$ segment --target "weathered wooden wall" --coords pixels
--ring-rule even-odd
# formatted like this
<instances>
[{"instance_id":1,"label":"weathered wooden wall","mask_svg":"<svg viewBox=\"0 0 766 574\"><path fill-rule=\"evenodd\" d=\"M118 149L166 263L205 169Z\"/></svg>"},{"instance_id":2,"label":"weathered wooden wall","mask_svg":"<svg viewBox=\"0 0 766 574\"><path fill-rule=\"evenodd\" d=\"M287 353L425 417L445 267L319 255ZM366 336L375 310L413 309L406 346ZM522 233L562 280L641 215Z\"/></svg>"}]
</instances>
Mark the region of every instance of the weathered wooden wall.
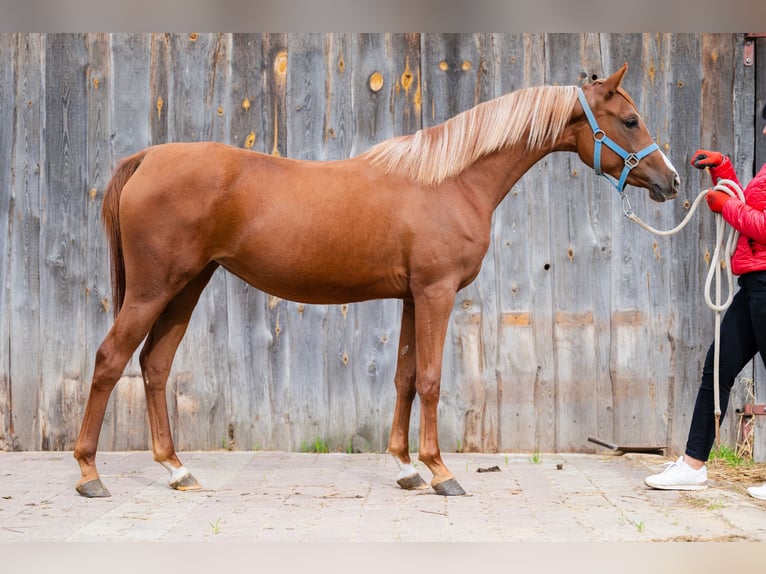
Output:
<instances>
[{"instance_id":1,"label":"weathered wooden wall","mask_svg":"<svg viewBox=\"0 0 766 574\"><path fill-rule=\"evenodd\" d=\"M655 226L669 228L679 221L708 178L687 165L693 149L714 146L732 155L743 183L752 177L755 150L753 121L756 68L742 66L743 35L727 34L299 34L83 34L5 34L0 43L0 446L27 449L70 449L74 443L84 407L96 349L111 323L111 298L106 251L99 220L101 195L117 159L146 146L169 141L212 140L290 157L323 160L349 157L384 139L436 124L482 101L531 84L581 84L630 63L625 82L661 147L676 165L683 180L682 198L662 205L650 202L644 190L628 190L634 211ZM658 238L625 221L617 194L572 154L553 154L529 171L496 212L490 249L478 280L458 295L448 336L440 410L440 440L443 450L594 452L598 448L585 440L591 434L624 443L672 445L674 453L683 449L704 354L712 338L712 314L703 306L702 287L713 240L713 219L705 211L680 236ZM394 400L393 386L400 302L383 301L345 306L307 306L272 298L219 270L203 296L176 359L168 390L174 436L179 449L299 449L319 438L335 450L367 442L374 451L386 448ZM144 449L149 439L140 371L134 358L114 393L101 436L101 449ZM723 433L732 442L742 393L736 391ZM416 445L418 412L415 408L411 444Z\"/></svg>"}]
</instances>

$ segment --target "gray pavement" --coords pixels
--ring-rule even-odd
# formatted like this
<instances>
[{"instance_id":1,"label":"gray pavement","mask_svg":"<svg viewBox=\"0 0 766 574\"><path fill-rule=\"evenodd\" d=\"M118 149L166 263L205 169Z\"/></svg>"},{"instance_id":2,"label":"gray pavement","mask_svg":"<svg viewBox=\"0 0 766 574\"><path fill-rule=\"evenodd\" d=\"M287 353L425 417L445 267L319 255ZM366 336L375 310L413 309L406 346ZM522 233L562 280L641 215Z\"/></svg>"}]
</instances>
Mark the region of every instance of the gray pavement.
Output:
<instances>
[{"instance_id":1,"label":"gray pavement","mask_svg":"<svg viewBox=\"0 0 766 574\"><path fill-rule=\"evenodd\" d=\"M404 491L395 484L397 466L387 454L325 454L221 451L181 453L182 460L204 487L198 492L177 492L167 486L167 472L152 460L151 452L103 452L98 455L99 470L112 498L86 500L73 491L80 472L70 452L0 452L0 542L124 542L128 541L195 542L579 542L606 541L766 541L766 502L749 498L745 493L713 483L707 490L688 493L650 490L642 484L645 475L659 471L668 459L655 455L624 455L542 454L537 463L527 454L443 454L445 461L469 495L461 497L440 497L430 490ZM417 465L425 479L432 478L423 465ZM497 465L497 472L476 472Z\"/></svg>"}]
</instances>

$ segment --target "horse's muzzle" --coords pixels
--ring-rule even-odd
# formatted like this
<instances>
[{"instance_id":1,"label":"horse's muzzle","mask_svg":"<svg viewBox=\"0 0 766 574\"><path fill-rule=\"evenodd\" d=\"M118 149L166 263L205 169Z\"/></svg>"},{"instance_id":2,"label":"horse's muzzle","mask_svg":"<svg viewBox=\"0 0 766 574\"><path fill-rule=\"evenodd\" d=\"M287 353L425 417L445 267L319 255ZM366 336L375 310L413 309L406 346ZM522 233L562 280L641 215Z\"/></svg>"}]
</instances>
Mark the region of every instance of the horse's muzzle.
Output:
<instances>
[{"instance_id":1,"label":"horse's muzzle","mask_svg":"<svg viewBox=\"0 0 766 574\"><path fill-rule=\"evenodd\" d=\"M673 176L672 184L668 185L664 185L656 183L652 184L648 189L650 198L656 202L662 202L673 199L678 195L680 187L680 179L676 172Z\"/></svg>"}]
</instances>

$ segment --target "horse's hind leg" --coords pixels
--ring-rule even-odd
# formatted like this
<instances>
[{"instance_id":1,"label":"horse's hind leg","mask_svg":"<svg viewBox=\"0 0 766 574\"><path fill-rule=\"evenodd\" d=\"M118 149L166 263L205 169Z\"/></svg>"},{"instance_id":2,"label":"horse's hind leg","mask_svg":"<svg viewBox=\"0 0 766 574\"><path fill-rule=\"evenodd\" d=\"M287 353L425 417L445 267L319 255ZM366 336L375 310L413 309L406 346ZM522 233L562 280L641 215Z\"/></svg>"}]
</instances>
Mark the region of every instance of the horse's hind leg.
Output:
<instances>
[{"instance_id":1,"label":"horse's hind leg","mask_svg":"<svg viewBox=\"0 0 766 574\"><path fill-rule=\"evenodd\" d=\"M409 452L408 437L412 404L416 393L415 379L416 377L414 307L412 301L404 301L398 350L398 357L395 377L396 397L395 410L391 430L388 451L394 458L400 469L397 482L401 487L408 490L424 488L428 486L411 463Z\"/></svg>"},{"instance_id":2,"label":"horse's hind leg","mask_svg":"<svg viewBox=\"0 0 766 574\"><path fill-rule=\"evenodd\" d=\"M77 492L88 498L110 496L109 492L100 481L95 461L99 435L110 394L135 350L164 306L164 301L156 301L148 303L134 303L126 299L126 303L116 319L114 324L97 351L92 382L80 432L74 450L74 457L78 461L81 471L81 477L76 486Z\"/></svg>"},{"instance_id":3,"label":"horse's hind leg","mask_svg":"<svg viewBox=\"0 0 766 574\"><path fill-rule=\"evenodd\" d=\"M165 467L171 474L169 485L178 490L190 490L199 489L200 485L187 469L183 466L175 451L170 428L166 398L166 386L175 353L186 331L194 308L202 292L219 264L211 263L196 277L185 286L168 304L153 326L140 353L140 362L145 385L145 389L152 440L154 459Z\"/></svg>"}]
</instances>

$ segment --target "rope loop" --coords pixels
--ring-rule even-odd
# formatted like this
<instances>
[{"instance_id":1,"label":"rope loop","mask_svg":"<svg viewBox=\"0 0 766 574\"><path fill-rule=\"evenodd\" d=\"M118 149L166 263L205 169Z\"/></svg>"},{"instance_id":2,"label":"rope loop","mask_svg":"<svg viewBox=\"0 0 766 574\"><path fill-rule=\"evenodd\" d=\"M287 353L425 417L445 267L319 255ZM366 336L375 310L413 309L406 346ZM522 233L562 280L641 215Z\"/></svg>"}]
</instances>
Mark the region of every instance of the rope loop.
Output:
<instances>
[{"instance_id":1,"label":"rope loop","mask_svg":"<svg viewBox=\"0 0 766 574\"><path fill-rule=\"evenodd\" d=\"M704 294L706 305L712 310L718 312L724 311L730 305L734 295L734 276L731 270L731 256L735 248L739 235L737 231L726 223L720 213L715 213L716 231L715 247L710 263L705 283L705 290ZM720 180L713 188L704 190L698 194L684 219L674 228L667 230L659 230L649 225L643 221L631 211L625 211L625 199L623 199L623 209L627 218L651 233L661 236L669 236L679 232L687 225L696 211L700 203L710 190L722 191L733 197L737 197L744 202L744 193L738 184L731 180ZM720 276L723 268L728 286L726 301L721 302ZM715 299L711 294L711 288L714 279L716 283ZM728 235L724 241L725 227L728 227Z\"/></svg>"}]
</instances>

